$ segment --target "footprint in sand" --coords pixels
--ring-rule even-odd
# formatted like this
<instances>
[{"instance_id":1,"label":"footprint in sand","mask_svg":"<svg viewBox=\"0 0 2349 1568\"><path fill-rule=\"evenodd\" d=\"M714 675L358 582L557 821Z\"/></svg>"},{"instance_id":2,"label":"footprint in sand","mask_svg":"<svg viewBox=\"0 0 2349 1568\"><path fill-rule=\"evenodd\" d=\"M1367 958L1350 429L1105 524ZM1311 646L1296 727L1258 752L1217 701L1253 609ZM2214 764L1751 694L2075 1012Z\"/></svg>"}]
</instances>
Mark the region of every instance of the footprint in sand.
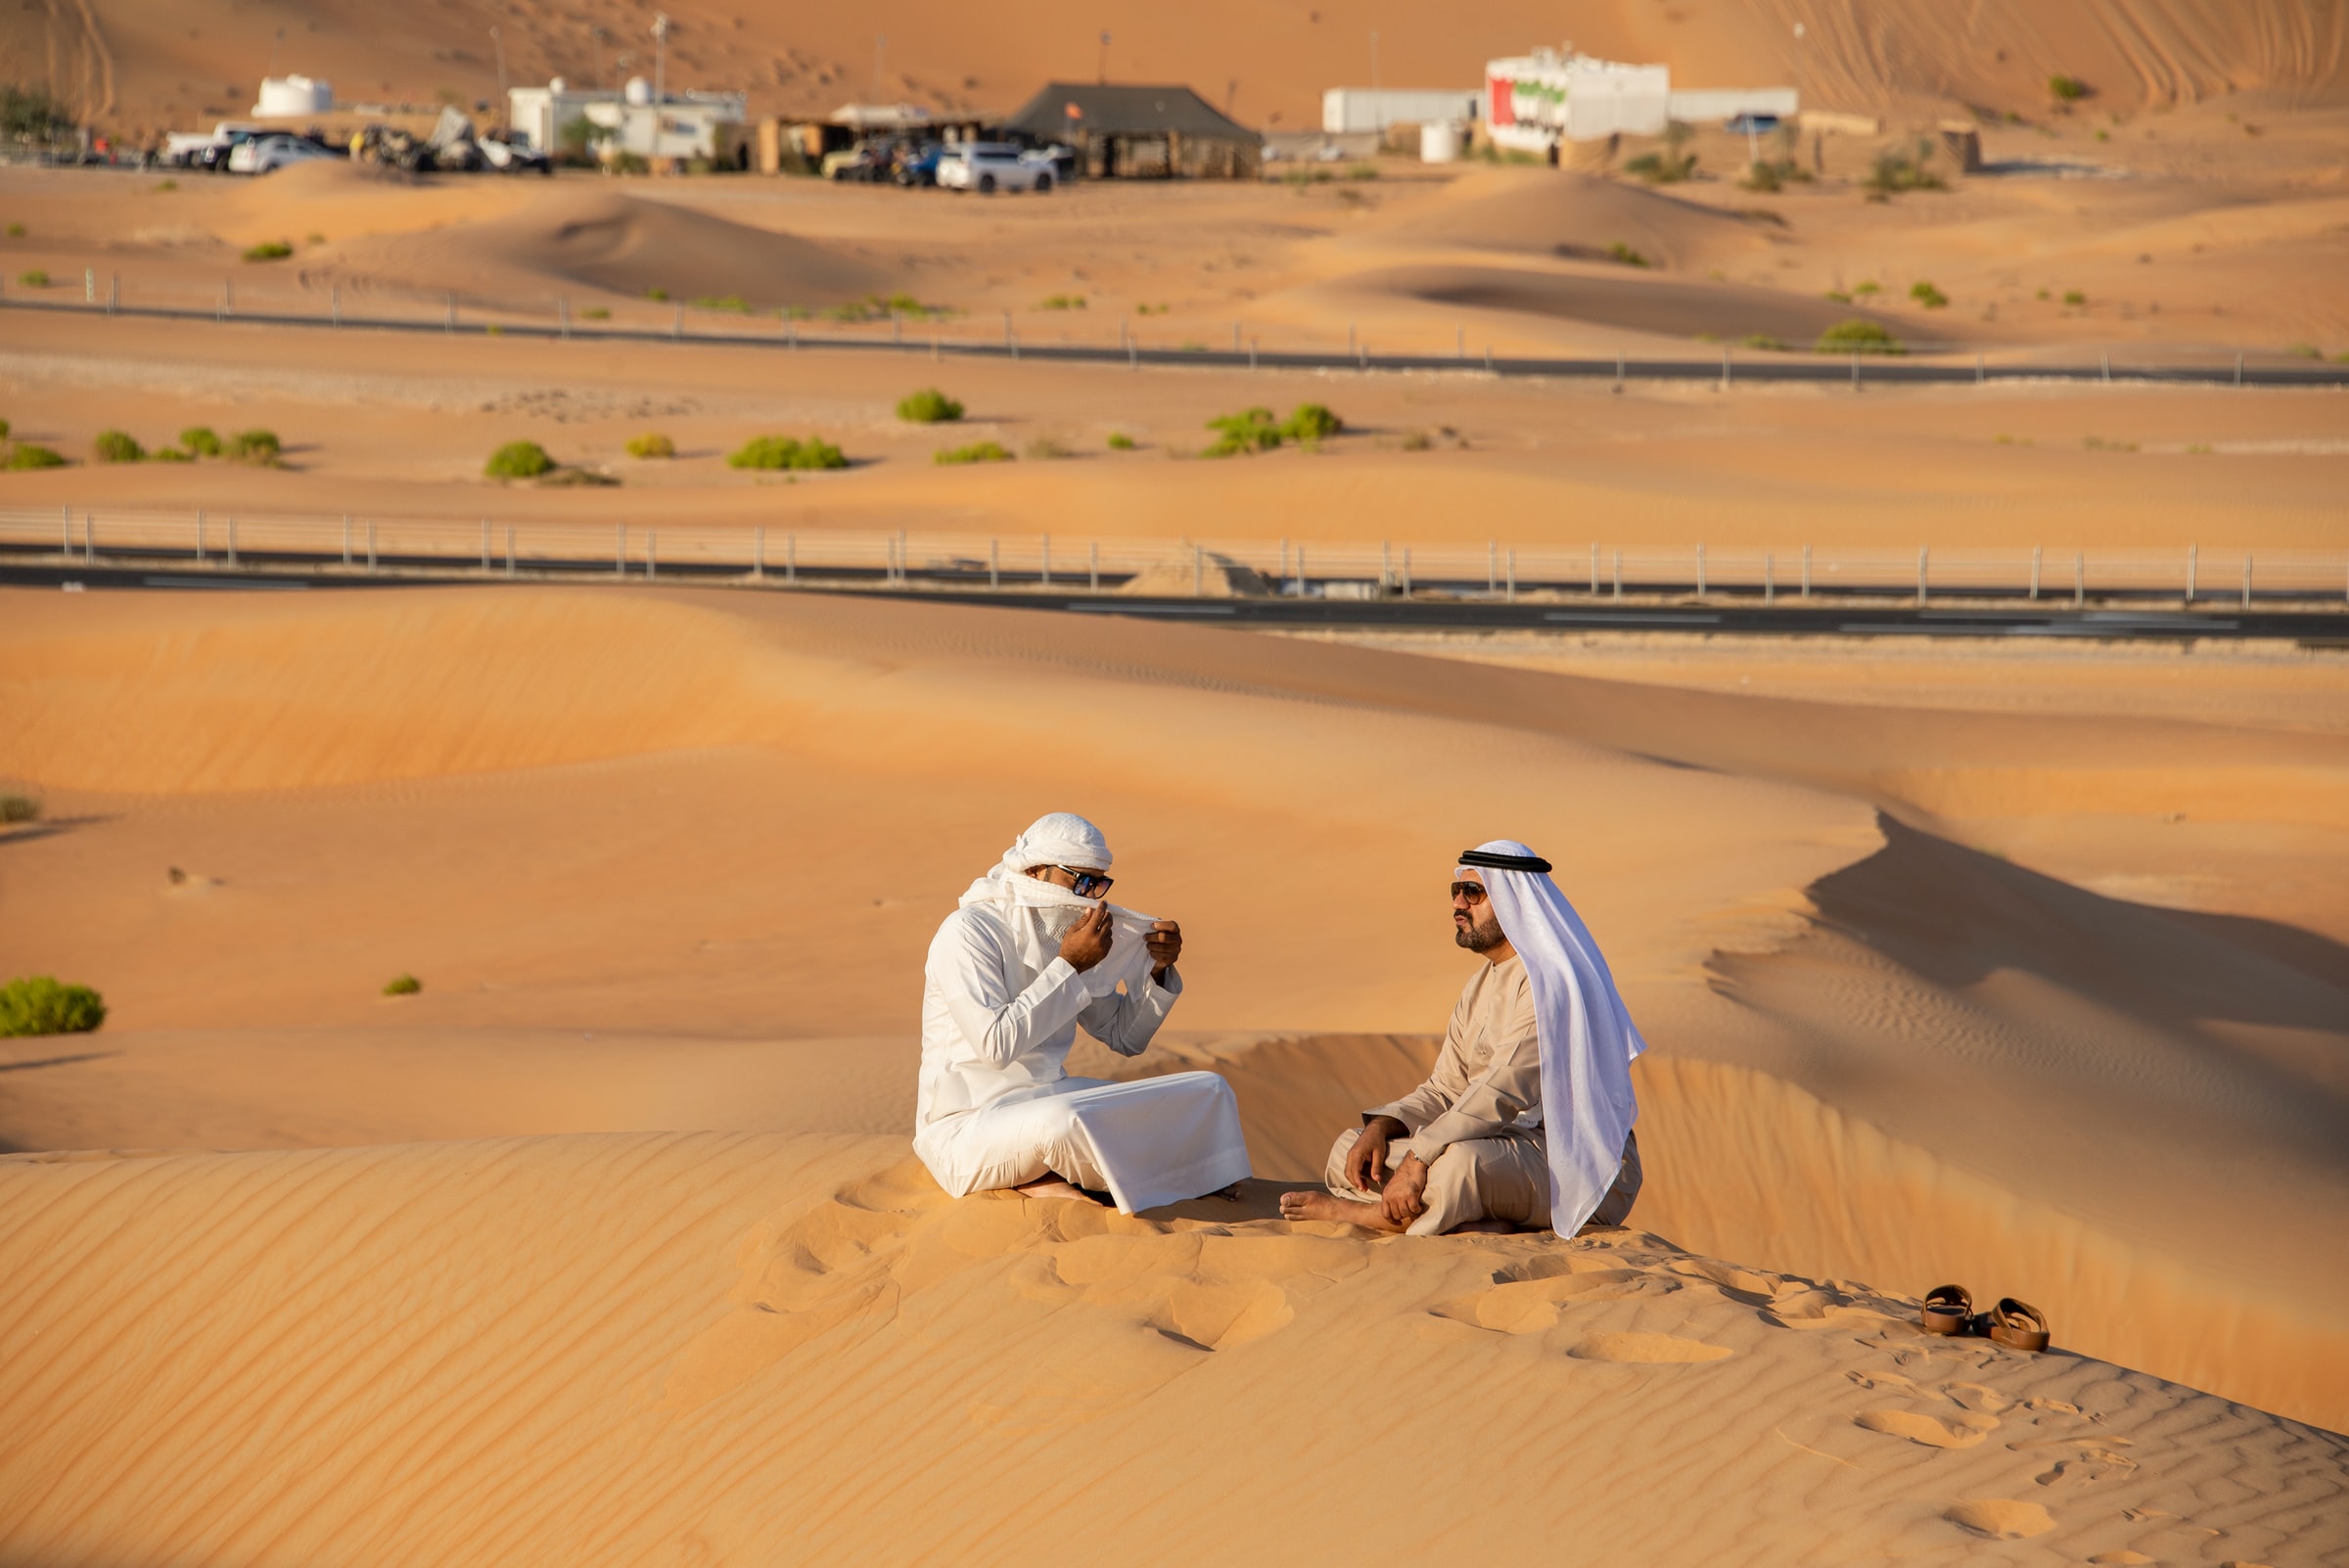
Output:
<instances>
[{"instance_id":1,"label":"footprint in sand","mask_svg":"<svg viewBox=\"0 0 2349 1568\"><path fill-rule=\"evenodd\" d=\"M1660 1333L1628 1331L1588 1335L1565 1352L1575 1360L1621 1363L1666 1364L1711 1362L1732 1356L1731 1349Z\"/></svg>"},{"instance_id":2,"label":"footprint in sand","mask_svg":"<svg viewBox=\"0 0 2349 1568\"><path fill-rule=\"evenodd\" d=\"M1944 1511L1944 1518L1975 1534L1996 1539L2029 1539L2055 1529L2056 1521L2043 1505L2034 1502L2003 1499L1984 1499L1959 1501Z\"/></svg>"},{"instance_id":3,"label":"footprint in sand","mask_svg":"<svg viewBox=\"0 0 2349 1568\"><path fill-rule=\"evenodd\" d=\"M1866 1411L1855 1418L1855 1424L1868 1431L1900 1437L1923 1446L1954 1450L1971 1448L1981 1443L1998 1424L1995 1418L1968 1414L1951 1422L1913 1411L1883 1409Z\"/></svg>"}]
</instances>

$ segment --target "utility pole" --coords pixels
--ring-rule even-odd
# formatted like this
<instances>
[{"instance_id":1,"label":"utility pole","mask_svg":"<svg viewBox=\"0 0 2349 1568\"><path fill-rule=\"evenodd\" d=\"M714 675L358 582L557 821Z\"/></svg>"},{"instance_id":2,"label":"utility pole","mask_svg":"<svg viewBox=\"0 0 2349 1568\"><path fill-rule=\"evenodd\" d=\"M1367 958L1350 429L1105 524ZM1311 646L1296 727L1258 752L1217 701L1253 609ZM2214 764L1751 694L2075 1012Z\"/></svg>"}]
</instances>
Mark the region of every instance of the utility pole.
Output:
<instances>
[{"instance_id":1,"label":"utility pole","mask_svg":"<svg viewBox=\"0 0 2349 1568\"><path fill-rule=\"evenodd\" d=\"M659 148L659 109L666 104L666 40L670 28L670 21L666 13L657 12L651 30L657 45L654 102L656 110L653 149L657 155Z\"/></svg>"},{"instance_id":2,"label":"utility pole","mask_svg":"<svg viewBox=\"0 0 2349 1568\"><path fill-rule=\"evenodd\" d=\"M1099 48L1097 60L1097 83L1106 85L1107 57L1112 38L1111 31L1104 30L1099 33Z\"/></svg>"}]
</instances>

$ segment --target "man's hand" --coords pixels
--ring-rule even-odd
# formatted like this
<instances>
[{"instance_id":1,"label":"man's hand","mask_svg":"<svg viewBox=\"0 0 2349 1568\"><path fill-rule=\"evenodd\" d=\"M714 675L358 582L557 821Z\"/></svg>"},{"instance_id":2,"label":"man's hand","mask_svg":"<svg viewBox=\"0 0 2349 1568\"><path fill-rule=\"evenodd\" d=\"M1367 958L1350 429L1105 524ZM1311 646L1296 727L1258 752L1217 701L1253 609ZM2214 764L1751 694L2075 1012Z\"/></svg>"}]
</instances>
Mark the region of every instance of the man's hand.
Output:
<instances>
[{"instance_id":1,"label":"man's hand","mask_svg":"<svg viewBox=\"0 0 2349 1568\"><path fill-rule=\"evenodd\" d=\"M1423 1195L1429 1173L1429 1167L1415 1154L1405 1156L1384 1187L1383 1208L1390 1222L1403 1229L1426 1212Z\"/></svg>"},{"instance_id":2,"label":"man's hand","mask_svg":"<svg viewBox=\"0 0 2349 1568\"><path fill-rule=\"evenodd\" d=\"M1109 910L1104 903L1087 910L1062 940L1058 955L1081 973L1092 968L1108 955L1114 944L1114 931Z\"/></svg>"},{"instance_id":3,"label":"man's hand","mask_svg":"<svg viewBox=\"0 0 2349 1568\"><path fill-rule=\"evenodd\" d=\"M1392 1138L1407 1133L1405 1125L1394 1117L1376 1116L1366 1124L1347 1157L1346 1177L1355 1190L1375 1192L1386 1186L1390 1174L1387 1163L1388 1148Z\"/></svg>"},{"instance_id":4,"label":"man's hand","mask_svg":"<svg viewBox=\"0 0 2349 1568\"><path fill-rule=\"evenodd\" d=\"M1159 919L1155 923L1144 941L1153 966L1153 980L1163 985L1167 974L1178 960L1182 949L1182 937L1178 922Z\"/></svg>"}]
</instances>

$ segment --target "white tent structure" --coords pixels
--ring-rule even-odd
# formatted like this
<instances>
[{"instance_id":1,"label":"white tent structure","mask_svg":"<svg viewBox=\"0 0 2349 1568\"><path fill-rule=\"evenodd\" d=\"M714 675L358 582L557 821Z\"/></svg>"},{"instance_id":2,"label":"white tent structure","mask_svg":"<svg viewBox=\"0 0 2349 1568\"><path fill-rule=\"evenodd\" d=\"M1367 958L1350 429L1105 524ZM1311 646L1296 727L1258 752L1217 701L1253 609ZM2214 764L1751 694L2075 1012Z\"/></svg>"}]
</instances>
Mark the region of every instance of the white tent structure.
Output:
<instances>
[{"instance_id":1,"label":"white tent structure","mask_svg":"<svg viewBox=\"0 0 2349 1568\"><path fill-rule=\"evenodd\" d=\"M1727 121L1741 115L1792 117L1799 108L1793 88L1672 89L1669 67L1629 65L1544 48L1524 56L1490 61L1486 69L1485 116L1494 144L1504 149L1547 155L1563 141L1588 142L1619 134L1661 135L1674 119L1691 123Z\"/></svg>"}]
</instances>

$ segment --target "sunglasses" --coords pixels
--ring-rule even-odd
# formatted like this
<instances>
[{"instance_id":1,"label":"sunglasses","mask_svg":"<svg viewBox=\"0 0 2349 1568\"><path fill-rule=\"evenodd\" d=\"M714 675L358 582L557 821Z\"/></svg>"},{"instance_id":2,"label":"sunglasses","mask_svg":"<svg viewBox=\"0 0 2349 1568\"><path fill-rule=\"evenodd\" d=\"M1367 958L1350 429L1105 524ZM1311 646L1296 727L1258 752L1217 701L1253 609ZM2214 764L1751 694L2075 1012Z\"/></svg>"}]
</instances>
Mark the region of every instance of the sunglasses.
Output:
<instances>
[{"instance_id":1,"label":"sunglasses","mask_svg":"<svg viewBox=\"0 0 2349 1568\"><path fill-rule=\"evenodd\" d=\"M1106 893L1114 884L1114 878L1094 871L1082 870L1057 864L1053 869L1059 869L1073 878L1072 891L1082 898L1090 898Z\"/></svg>"},{"instance_id":2,"label":"sunglasses","mask_svg":"<svg viewBox=\"0 0 2349 1568\"><path fill-rule=\"evenodd\" d=\"M1461 881L1451 884L1451 897L1456 899L1463 899L1472 906L1484 901L1487 896L1487 891L1484 886L1478 883Z\"/></svg>"}]
</instances>

